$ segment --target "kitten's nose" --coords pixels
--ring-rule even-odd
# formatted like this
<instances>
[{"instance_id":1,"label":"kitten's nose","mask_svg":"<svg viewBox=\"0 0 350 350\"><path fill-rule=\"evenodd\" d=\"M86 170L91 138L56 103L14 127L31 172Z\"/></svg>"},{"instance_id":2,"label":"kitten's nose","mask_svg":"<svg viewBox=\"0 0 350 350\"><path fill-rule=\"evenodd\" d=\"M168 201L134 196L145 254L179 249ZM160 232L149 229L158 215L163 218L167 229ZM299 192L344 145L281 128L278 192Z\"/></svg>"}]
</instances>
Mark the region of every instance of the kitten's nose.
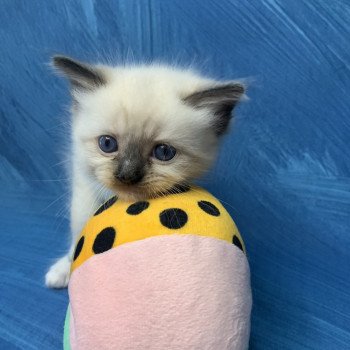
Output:
<instances>
[{"instance_id":1,"label":"kitten's nose","mask_svg":"<svg viewBox=\"0 0 350 350\"><path fill-rule=\"evenodd\" d=\"M115 171L115 178L122 183L129 185L133 185L139 183L143 179L145 172L145 165L141 153L135 145L130 145L125 151L126 154L118 160L117 168Z\"/></svg>"},{"instance_id":2,"label":"kitten's nose","mask_svg":"<svg viewBox=\"0 0 350 350\"><path fill-rule=\"evenodd\" d=\"M140 171L135 171L137 172L129 173L121 172L116 175L116 178L121 182L128 185L132 185L138 183L142 180L143 176L142 172Z\"/></svg>"}]
</instances>

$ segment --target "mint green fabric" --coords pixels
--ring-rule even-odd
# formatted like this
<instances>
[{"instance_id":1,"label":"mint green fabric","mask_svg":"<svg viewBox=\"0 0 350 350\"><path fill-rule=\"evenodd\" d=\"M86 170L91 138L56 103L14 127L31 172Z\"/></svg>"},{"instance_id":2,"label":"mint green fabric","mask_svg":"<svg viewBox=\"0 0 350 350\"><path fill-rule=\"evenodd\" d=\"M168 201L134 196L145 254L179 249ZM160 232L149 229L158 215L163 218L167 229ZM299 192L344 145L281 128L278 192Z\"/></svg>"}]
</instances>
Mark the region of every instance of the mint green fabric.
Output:
<instances>
[{"instance_id":1,"label":"mint green fabric","mask_svg":"<svg viewBox=\"0 0 350 350\"><path fill-rule=\"evenodd\" d=\"M63 349L66 350L71 350L70 341L70 306L69 304L67 310L66 314L64 328L63 345Z\"/></svg>"}]
</instances>

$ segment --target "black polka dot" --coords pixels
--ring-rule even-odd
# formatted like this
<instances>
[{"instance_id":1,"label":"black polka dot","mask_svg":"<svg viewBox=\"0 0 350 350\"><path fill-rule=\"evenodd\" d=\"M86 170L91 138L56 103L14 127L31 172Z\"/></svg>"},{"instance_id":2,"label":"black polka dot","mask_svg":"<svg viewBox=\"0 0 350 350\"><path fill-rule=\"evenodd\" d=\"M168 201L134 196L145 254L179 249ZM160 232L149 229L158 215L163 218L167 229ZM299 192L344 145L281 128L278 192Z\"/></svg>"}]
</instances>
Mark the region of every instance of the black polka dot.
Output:
<instances>
[{"instance_id":1,"label":"black polka dot","mask_svg":"<svg viewBox=\"0 0 350 350\"><path fill-rule=\"evenodd\" d=\"M93 251L95 254L99 254L109 250L113 247L113 244L115 239L116 233L115 229L111 227L108 227L104 229L97 235L93 244Z\"/></svg>"},{"instance_id":2,"label":"black polka dot","mask_svg":"<svg viewBox=\"0 0 350 350\"><path fill-rule=\"evenodd\" d=\"M232 241L233 244L243 251L243 246L239 238L235 235L234 234Z\"/></svg>"},{"instance_id":3,"label":"black polka dot","mask_svg":"<svg viewBox=\"0 0 350 350\"><path fill-rule=\"evenodd\" d=\"M117 197L115 196L113 197L108 200L95 212L94 216L101 214L102 212L109 208L117 201Z\"/></svg>"},{"instance_id":4,"label":"black polka dot","mask_svg":"<svg viewBox=\"0 0 350 350\"><path fill-rule=\"evenodd\" d=\"M127 208L126 212L131 215L137 215L144 211L145 210L149 207L149 202L143 201L138 202L134 203Z\"/></svg>"},{"instance_id":5,"label":"black polka dot","mask_svg":"<svg viewBox=\"0 0 350 350\"><path fill-rule=\"evenodd\" d=\"M84 244L84 236L82 236L79 240L76 246L73 259L75 261L77 259L81 252Z\"/></svg>"},{"instance_id":6,"label":"black polka dot","mask_svg":"<svg viewBox=\"0 0 350 350\"><path fill-rule=\"evenodd\" d=\"M160 215L160 220L162 224L163 225L168 228L173 229L178 229L182 227L187 223L188 219L186 212L180 209L176 208L170 208L172 209L167 209L161 212Z\"/></svg>"},{"instance_id":7,"label":"black polka dot","mask_svg":"<svg viewBox=\"0 0 350 350\"><path fill-rule=\"evenodd\" d=\"M219 216L220 214L220 212L218 208L213 204L207 201L199 201L198 204L199 207L205 212L210 215L215 216Z\"/></svg>"}]
</instances>

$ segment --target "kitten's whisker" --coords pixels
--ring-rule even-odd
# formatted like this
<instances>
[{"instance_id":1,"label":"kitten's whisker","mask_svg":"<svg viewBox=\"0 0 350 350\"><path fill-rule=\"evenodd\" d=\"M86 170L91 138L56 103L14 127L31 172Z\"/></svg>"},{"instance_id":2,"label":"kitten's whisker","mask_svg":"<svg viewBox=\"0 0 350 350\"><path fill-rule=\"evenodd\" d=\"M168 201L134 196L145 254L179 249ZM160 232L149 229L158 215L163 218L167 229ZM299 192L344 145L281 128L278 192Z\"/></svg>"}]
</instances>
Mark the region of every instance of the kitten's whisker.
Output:
<instances>
[{"instance_id":1,"label":"kitten's whisker","mask_svg":"<svg viewBox=\"0 0 350 350\"><path fill-rule=\"evenodd\" d=\"M63 193L54 200L46 207L39 213L42 214L44 212L57 202L69 193L71 191L67 191Z\"/></svg>"},{"instance_id":2,"label":"kitten's whisker","mask_svg":"<svg viewBox=\"0 0 350 350\"><path fill-rule=\"evenodd\" d=\"M69 162L72 160L70 159L65 159L67 160L63 160L52 165L50 166L53 167L58 166Z\"/></svg>"},{"instance_id":3,"label":"kitten's whisker","mask_svg":"<svg viewBox=\"0 0 350 350\"><path fill-rule=\"evenodd\" d=\"M59 229L62 225L64 221L64 220L68 215L66 214L69 214L69 209L64 207L60 210L59 214L58 218L57 216L54 222L54 234L58 234L57 233ZM64 213L64 212L66 212L65 216ZM58 224L57 222L58 220Z\"/></svg>"},{"instance_id":4,"label":"kitten's whisker","mask_svg":"<svg viewBox=\"0 0 350 350\"><path fill-rule=\"evenodd\" d=\"M215 196L219 201L230 207L234 210L237 211L237 208L235 207L230 203L217 196ZM199 191L194 188L192 188L192 190L198 193L201 192Z\"/></svg>"},{"instance_id":5,"label":"kitten's whisker","mask_svg":"<svg viewBox=\"0 0 350 350\"><path fill-rule=\"evenodd\" d=\"M176 180L178 181L171 180L164 178L159 178L154 181L159 181L166 186L169 185L169 187L171 188L162 190L163 189L156 190L154 194L158 194L162 196L165 196L170 193L174 194L179 193L172 187L177 183L183 183L188 184L188 182L184 177L180 177ZM230 203L216 196L217 199L224 204L230 207L234 210L237 211L236 207ZM192 191L196 191L194 192L200 193L193 185L191 187Z\"/></svg>"},{"instance_id":6,"label":"kitten's whisker","mask_svg":"<svg viewBox=\"0 0 350 350\"><path fill-rule=\"evenodd\" d=\"M96 192L96 195L93 202L91 204L90 209L90 213L92 213L97 209L98 205L102 205L102 199L101 195L103 190L104 190L104 186L101 184L97 183L96 186L98 188L95 188Z\"/></svg>"},{"instance_id":7,"label":"kitten's whisker","mask_svg":"<svg viewBox=\"0 0 350 350\"><path fill-rule=\"evenodd\" d=\"M70 178L66 178L64 179L37 179L29 180L29 182L62 182L71 180Z\"/></svg>"}]
</instances>

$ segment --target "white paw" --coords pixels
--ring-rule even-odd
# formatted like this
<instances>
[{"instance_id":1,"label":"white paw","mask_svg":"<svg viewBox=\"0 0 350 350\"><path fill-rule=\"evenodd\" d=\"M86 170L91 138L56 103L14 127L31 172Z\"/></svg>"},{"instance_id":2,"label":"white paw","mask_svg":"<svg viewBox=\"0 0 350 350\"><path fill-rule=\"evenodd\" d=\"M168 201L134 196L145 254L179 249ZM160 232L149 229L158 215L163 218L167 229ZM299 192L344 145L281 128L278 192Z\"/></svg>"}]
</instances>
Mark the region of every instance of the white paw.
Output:
<instances>
[{"instance_id":1,"label":"white paw","mask_svg":"<svg viewBox=\"0 0 350 350\"><path fill-rule=\"evenodd\" d=\"M56 263L51 266L47 273L45 277L45 283L47 287L52 288L63 288L67 287L69 279L70 272L71 262L68 256L63 256L65 257L60 258Z\"/></svg>"}]
</instances>

